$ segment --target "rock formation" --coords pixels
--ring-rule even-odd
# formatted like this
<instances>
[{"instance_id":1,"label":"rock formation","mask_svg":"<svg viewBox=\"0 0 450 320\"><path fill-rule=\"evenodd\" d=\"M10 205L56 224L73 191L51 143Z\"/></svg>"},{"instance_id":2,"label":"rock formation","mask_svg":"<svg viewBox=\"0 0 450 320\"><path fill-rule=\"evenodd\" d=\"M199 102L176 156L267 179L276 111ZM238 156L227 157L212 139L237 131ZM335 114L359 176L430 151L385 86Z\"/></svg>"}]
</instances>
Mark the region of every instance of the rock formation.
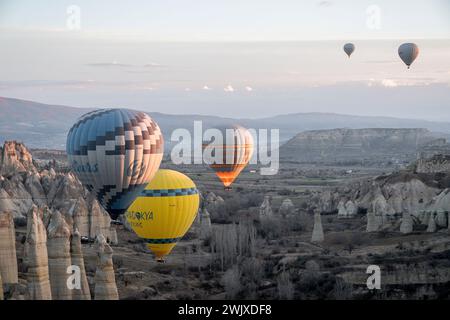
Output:
<instances>
[{"instance_id":1,"label":"rock formation","mask_svg":"<svg viewBox=\"0 0 450 320\"><path fill-rule=\"evenodd\" d=\"M28 214L28 221L25 253L26 257L26 262L28 267L27 274L28 298L31 300L51 300L52 298L49 277L47 243L47 234L43 223L40 217L38 208L33 205Z\"/></svg>"},{"instance_id":2,"label":"rock formation","mask_svg":"<svg viewBox=\"0 0 450 320\"><path fill-rule=\"evenodd\" d=\"M345 218L347 217L347 213L345 205L345 202L342 200L341 200L338 205L338 218Z\"/></svg>"},{"instance_id":3,"label":"rock formation","mask_svg":"<svg viewBox=\"0 0 450 320\"><path fill-rule=\"evenodd\" d=\"M444 154L437 154L429 158L421 158L417 161L416 166L416 172L421 173L446 173L450 172L450 155Z\"/></svg>"},{"instance_id":4,"label":"rock formation","mask_svg":"<svg viewBox=\"0 0 450 320\"><path fill-rule=\"evenodd\" d=\"M35 170L32 161L32 156L26 148L23 143L18 142L14 141L5 141L3 148L0 148L0 172L4 173L7 172L9 173L14 171L17 172L24 172L28 170Z\"/></svg>"},{"instance_id":5,"label":"rock formation","mask_svg":"<svg viewBox=\"0 0 450 320\"><path fill-rule=\"evenodd\" d=\"M430 233L436 232L437 228L435 218L434 213L430 213L429 216L428 226L426 231Z\"/></svg>"},{"instance_id":6,"label":"rock formation","mask_svg":"<svg viewBox=\"0 0 450 320\"><path fill-rule=\"evenodd\" d=\"M0 275L0 300L1 302L4 298L3 288L3 284L1 276L1 273Z\"/></svg>"},{"instance_id":7,"label":"rock formation","mask_svg":"<svg viewBox=\"0 0 450 320\"><path fill-rule=\"evenodd\" d=\"M52 296L54 300L72 300L72 290L67 285L68 274L67 272L68 268L72 265L71 261L70 246L70 238L71 232L69 227L59 211L55 211L52 215L48 229L48 239L47 243L49 271Z\"/></svg>"},{"instance_id":8,"label":"rock formation","mask_svg":"<svg viewBox=\"0 0 450 320\"><path fill-rule=\"evenodd\" d=\"M273 213L270 202L270 197L265 195L264 200L259 209L259 217L260 219L272 217Z\"/></svg>"},{"instance_id":9,"label":"rock formation","mask_svg":"<svg viewBox=\"0 0 450 320\"><path fill-rule=\"evenodd\" d=\"M110 226L111 220L108 214L99 203L95 198L91 197L90 199L89 222L90 225L89 236L91 239L95 239L98 235L102 234L106 239L110 239Z\"/></svg>"},{"instance_id":10,"label":"rock formation","mask_svg":"<svg viewBox=\"0 0 450 320\"><path fill-rule=\"evenodd\" d=\"M357 129L337 128L339 129L317 130L305 131L298 134L285 143L280 149L280 154L283 158L290 159L295 159L296 162L311 163L331 164L351 162L359 162L365 165L387 163L393 158L397 158L401 156L409 160L415 160L420 147L436 139L431 132L425 129L391 128L373 128Z\"/></svg>"},{"instance_id":11,"label":"rock formation","mask_svg":"<svg viewBox=\"0 0 450 320\"><path fill-rule=\"evenodd\" d=\"M111 225L110 228L110 242L108 242L112 245L118 245L118 240L117 231L115 226Z\"/></svg>"},{"instance_id":12,"label":"rock formation","mask_svg":"<svg viewBox=\"0 0 450 320\"><path fill-rule=\"evenodd\" d=\"M295 210L294 204L293 203L291 199L288 198L283 200L281 205L279 209L279 214L281 214L283 216L288 216L293 214Z\"/></svg>"},{"instance_id":13,"label":"rock formation","mask_svg":"<svg viewBox=\"0 0 450 320\"><path fill-rule=\"evenodd\" d=\"M69 212L71 213L73 220L74 225L72 226L78 230L81 236L86 237L90 237L90 224L89 211L86 202L83 197L79 196L72 206Z\"/></svg>"},{"instance_id":14,"label":"rock formation","mask_svg":"<svg viewBox=\"0 0 450 320\"><path fill-rule=\"evenodd\" d=\"M314 225L311 240L311 242L318 243L320 243L324 241L324 236L322 224L321 219L320 211L318 210L316 210L314 214Z\"/></svg>"},{"instance_id":15,"label":"rock formation","mask_svg":"<svg viewBox=\"0 0 450 320\"><path fill-rule=\"evenodd\" d=\"M436 210L436 222L437 226L442 227L448 226L447 225L447 213L444 209L440 208L441 209ZM448 206L447 208L449 210L450 210Z\"/></svg>"},{"instance_id":16,"label":"rock formation","mask_svg":"<svg viewBox=\"0 0 450 320\"><path fill-rule=\"evenodd\" d=\"M347 217L351 218L352 217L356 216L358 210L356 205L353 203L354 202L350 200L346 203L345 208L346 206Z\"/></svg>"},{"instance_id":17,"label":"rock formation","mask_svg":"<svg viewBox=\"0 0 450 320\"><path fill-rule=\"evenodd\" d=\"M404 234L407 234L412 233L413 229L413 221L412 217L410 213L406 208L403 212L402 219L400 227L400 232Z\"/></svg>"},{"instance_id":18,"label":"rock formation","mask_svg":"<svg viewBox=\"0 0 450 320\"><path fill-rule=\"evenodd\" d=\"M80 287L72 290L72 300L91 300L91 296L86 274L83 255L82 253L81 240L81 236L78 230L76 228L71 239L71 255L72 265L77 266L80 271L80 284L79 282Z\"/></svg>"},{"instance_id":19,"label":"rock formation","mask_svg":"<svg viewBox=\"0 0 450 320\"><path fill-rule=\"evenodd\" d=\"M216 195L212 192L208 192L205 199L205 206L209 212L213 213L218 212L225 202L222 197Z\"/></svg>"},{"instance_id":20,"label":"rock formation","mask_svg":"<svg viewBox=\"0 0 450 320\"><path fill-rule=\"evenodd\" d=\"M97 266L95 276L95 294L94 296L95 300L118 300L119 297L115 279L112 257L113 251L109 245L108 245L104 236L100 234L96 237Z\"/></svg>"},{"instance_id":21,"label":"rock formation","mask_svg":"<svg viewBox=\"0 0 450 320\"><path fill-rule=\"evenodd\" d=\"M373 211L369 211L367 214L367 222L366 231L369 232L375 232L379 230L379 226L380 227L375 214Z\"/></svg>"},{"instance_id":22,"label":"rock formation","mask_svg":"<svg viewBox=\"0 0 450 320\"><path fill-rule=\"evenodd\" d=\"M7 207L2 207L0 202L0 274L4 284L14 284L18 283L18 269L16 253L15 232L13 218L11 213Z\"/></svg>"},{"instance_id":23,"label":"rock formation","mask_svg":"<svg viewBox=\"0 0 450 320\"><path fill-rule=\"evenodd\" d=\"M47 205L47 197L43 188L40 181L40 177L39 173L35 172L36 173L31 173L26 179L24 183L25 188L31 196L33 200L34 203L39 206Z\"/></svg>"},{"instance_id":24,"label":"rock formation","mask_svg":"<svg viewBox=\"0 0 450 320\"><path fill-rule=\"evenodd\" d=\"M206 208L206 207L201 210L201 211L199 215L200 219L200 234L199 238L202 240L208 239L210 237L212 228L211 226L211 222L210 215Z\"/></svg>"}]
</instances>

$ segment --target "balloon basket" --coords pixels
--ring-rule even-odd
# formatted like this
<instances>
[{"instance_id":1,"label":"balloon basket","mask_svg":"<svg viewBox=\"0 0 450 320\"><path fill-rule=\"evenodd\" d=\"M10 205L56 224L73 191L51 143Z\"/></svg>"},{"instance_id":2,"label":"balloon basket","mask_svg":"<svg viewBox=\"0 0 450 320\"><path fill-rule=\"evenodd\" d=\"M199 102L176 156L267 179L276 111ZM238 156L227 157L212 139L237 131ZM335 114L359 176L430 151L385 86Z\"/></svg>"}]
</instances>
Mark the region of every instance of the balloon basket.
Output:
<instances>
[{"instance_id":1,"label":"balloon basket","mask_svg":"<svg viewBox=\"0 0 450 320\"><path fill-rule=\"evenodd\" d=\"M232 189L232 187L228 186L223 188L225 189L223 190L227 191L231 191Z\"/></svg>"},{"instance_id":2,"label":"balloon basket","mask_svg":"<svg viewBox=\"0 0 450 320\"><path fill-rule=\"evenodd\" d=\"M159 263L164 264L165 262L164 258L158 258L156 259L157 263Z\"/></svg>"}]
</instances>

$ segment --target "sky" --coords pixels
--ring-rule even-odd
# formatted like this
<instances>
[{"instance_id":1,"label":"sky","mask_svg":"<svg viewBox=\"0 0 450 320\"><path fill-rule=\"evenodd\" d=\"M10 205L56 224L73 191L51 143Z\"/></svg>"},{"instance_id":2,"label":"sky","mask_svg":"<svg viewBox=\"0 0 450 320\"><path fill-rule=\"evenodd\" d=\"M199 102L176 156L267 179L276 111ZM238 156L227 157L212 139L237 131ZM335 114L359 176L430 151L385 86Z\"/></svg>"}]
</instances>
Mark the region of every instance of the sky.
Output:
<instances>
[{"instance_id":1,"label":"sky","mask_svg":"<svg viewBox=\"0 0 450 320\"><path fill-rule=\"evenodd\" d=\"M258 117L297 112L327 112L450 121L450 1L446 0L337 0L333 1L255 0L224 0L106 1L0 0L0 96L4 96L79 107L125 107L169 113L217 114L234 117ZM420 55L409 70L401 63L396 50L402 42L415 42L420 48ZM355 42L356 49L350 60L345 55L341 47L347 42Z\"/></svg>"}]
</instances>

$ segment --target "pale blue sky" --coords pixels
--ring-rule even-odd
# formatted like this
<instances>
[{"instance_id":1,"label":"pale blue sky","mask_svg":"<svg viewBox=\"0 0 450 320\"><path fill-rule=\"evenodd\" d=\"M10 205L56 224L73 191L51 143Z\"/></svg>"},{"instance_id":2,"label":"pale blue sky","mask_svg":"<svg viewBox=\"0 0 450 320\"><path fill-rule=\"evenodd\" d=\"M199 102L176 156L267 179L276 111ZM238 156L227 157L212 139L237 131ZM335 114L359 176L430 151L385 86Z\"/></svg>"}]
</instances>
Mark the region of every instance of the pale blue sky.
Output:
<instances>
[{"instance_id":1,"label":"pale blue sky","mask_svg":"<svg viewBox=\"0 0 450 320\"><path fill-rule=\"evenodd\" d=\"M223 116L256 117L295 112L331 112L364 115L377 115L450 121L450 0L276 0L164 0L159 1L65 0L0 0L0 96L14 97L47 103L86 107L126 107L170 113L188 113L217 114L218 109ZM409 41L417 42L421 53L409 71L399 59L397 49L400 44ZM67 7L77 5L81 10L81 30L67 29ZM356 50L349 60L341 47L348 41L355 42Z\"/></svg>"},{"instance_id":2,"label":"pale blue sky","mask_svg":"<svg viewBox=\"0 0 450 320\"><path fill-rule=\"evenodd\" d=\"M227 40L312 40L362 38L366 39L379 38L450 38L450 5L448 0L276 0L132 0L122 1L100 0L41 0L37 1L25 0L0 0L0 26L18 28L64 29L66 25L66 8L70 5L76 5L80 7L82 15L82 30L88 32L110 32L144 34L148 40L204 40L208 41ZM366 25L371 13L366 11L373 4L380 9L380 28L371 28Z\"/></svg>"}]
</instances>

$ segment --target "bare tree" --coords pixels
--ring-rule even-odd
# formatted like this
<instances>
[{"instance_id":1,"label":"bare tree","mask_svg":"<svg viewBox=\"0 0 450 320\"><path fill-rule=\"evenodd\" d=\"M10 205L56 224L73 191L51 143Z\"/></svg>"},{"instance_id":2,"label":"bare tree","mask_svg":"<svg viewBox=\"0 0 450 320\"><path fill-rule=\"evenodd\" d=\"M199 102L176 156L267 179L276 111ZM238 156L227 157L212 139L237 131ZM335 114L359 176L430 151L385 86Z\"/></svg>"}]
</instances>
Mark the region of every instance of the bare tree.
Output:
<instances>
[{"instance_id":1,"label":"bare tree","mask_svg":"<svg viewBox=\"0 0 450 320\"><path fill-rule=\"evenodd\" d=\"M222 278L222 281L225 288L227 298L233 299L236 298L241 289L241 285L240 280L241 274L238 266L236 264L226 271Z\"/></svg>"}]
</instances>

